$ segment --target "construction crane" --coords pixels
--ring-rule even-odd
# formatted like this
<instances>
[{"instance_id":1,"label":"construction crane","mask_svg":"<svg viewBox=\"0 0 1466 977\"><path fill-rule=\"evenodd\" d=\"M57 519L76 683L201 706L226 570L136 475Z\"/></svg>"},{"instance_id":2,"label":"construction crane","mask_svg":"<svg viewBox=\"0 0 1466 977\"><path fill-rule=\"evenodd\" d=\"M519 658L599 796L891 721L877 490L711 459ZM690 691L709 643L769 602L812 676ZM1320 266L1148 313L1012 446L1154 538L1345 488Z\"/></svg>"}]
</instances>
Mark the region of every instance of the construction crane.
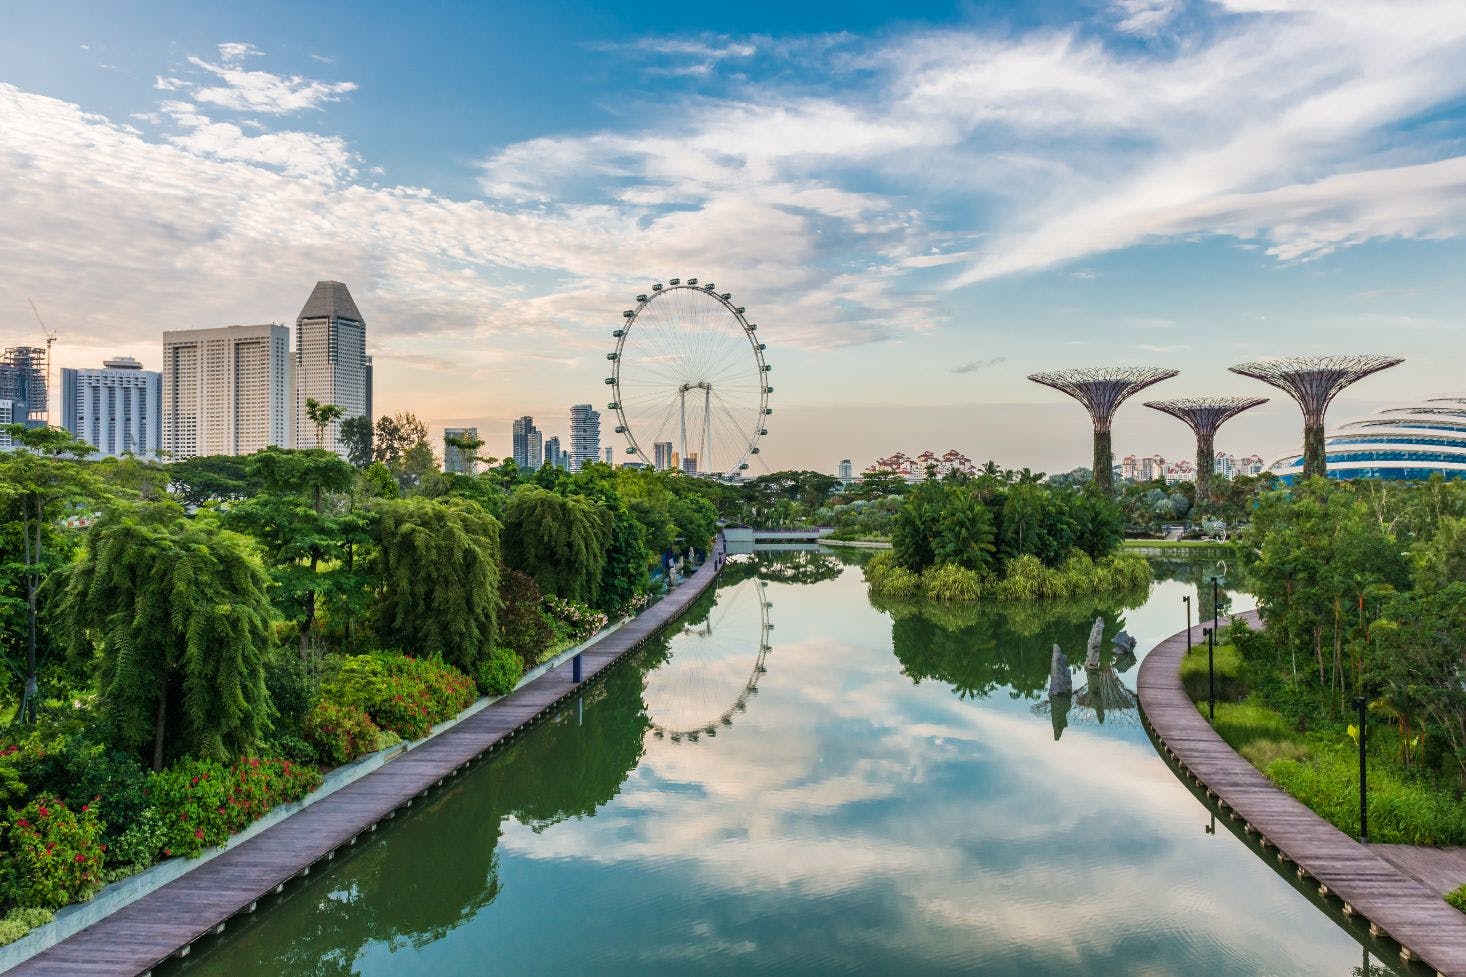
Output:
<instances>
[{"instance_id":1,"label":"construction crane","mask_svg":"<svg viewBox=\"0 0 1466 977\"><path fill-rule=\"evenodd\" d=\"M29 304L41 328L46 340L46 364L47 368L46 383L46 422L49 427L51 418L51 404L55 394L52 382L52 347L58 336L46 326L33 300L27 299Z\"/></svg>"}]
</instances>

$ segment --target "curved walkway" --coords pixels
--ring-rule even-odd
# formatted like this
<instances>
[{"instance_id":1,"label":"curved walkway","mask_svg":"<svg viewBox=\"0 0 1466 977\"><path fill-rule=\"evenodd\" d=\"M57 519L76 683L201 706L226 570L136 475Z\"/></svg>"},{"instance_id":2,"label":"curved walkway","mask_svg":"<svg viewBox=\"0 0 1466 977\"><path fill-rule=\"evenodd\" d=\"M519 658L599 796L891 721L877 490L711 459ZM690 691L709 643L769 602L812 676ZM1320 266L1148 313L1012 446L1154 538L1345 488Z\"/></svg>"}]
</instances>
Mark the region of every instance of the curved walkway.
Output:
<instances>
[{"instance_id":1,"label":"curved walkway","mask_svg":"<svg viewBox=\"0 0 1466 977\"><path fill-rule=\"evenodd\" d=\"M1294 863L1300 876L1318 882L1321 893L1341 900L1345 915L1359 915L1370 923L1371 935L1388 937L1400 946L1400 957L1427 965L1443 977L1466 977L1466 915L1448 905L1434 892L1331 825L1273 783L1223 741L1186 694L1179 677L1179 667L1188 643L1184 629L1156 646L1143 661L1137 678L1143 718L1167 753L1235 820L1242 820L1248 832L1260 834L1264 847L1276 848L1279 859ZM1256 611L1236 616L1260 627ZM1205 647L1200 625L1193 629L1192 640Z\"/></svg>"},{"instance_id":2,"label":"curved walkway","mask_svg":"<svg viewBox=\"0 0 1466 977\"><path fill-rule=\"evenodd\" d=\"M572 663L567 661L418 747L223 854L6 972L11 977L135 977L176 955L185 955L196 939L221 932L231 917L255 910L257 902L336 853L438 785L517 734L582 688L572 681ZM670 594L581 654L585 681L620 661L680 615L713 584L724 553L721 538L707 561Z\"/></svg>"}]
</instances>

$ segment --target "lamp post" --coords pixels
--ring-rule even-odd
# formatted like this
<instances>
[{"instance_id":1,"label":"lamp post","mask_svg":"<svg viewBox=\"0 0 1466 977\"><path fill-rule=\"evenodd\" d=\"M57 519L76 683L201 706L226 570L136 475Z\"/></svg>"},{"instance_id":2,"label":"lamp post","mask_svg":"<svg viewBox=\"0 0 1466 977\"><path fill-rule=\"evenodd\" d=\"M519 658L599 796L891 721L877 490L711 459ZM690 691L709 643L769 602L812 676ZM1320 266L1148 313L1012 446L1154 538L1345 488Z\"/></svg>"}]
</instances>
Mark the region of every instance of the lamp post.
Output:
<instances>
[{"instance_id":1,"label":"lamp post","mask_svg":"<svg viewBox=\"0 0 1466 977\"><path fill-rule=\"evenodd\" d=\"M1187 652L1188 656L1192 651L1192 633L1191 610L1190 595L1186 595L1182 597L1185 607L1187 625L1186 626Z\"/></svg>"},{"instance_id":2,"label":"lamp post","mask_svg":"<svg viewBox=\"0 0 1466 977\"><path fill-rule=\"evenodd\" d=\"M1364 697L1354 697L1353 702L1358 714L1359 779L1360 831L1360 843L1368 844L1367 809L1367 768L1366 759L1367 729L1366 724L1368 700Z\"/></svg>"},{"instance_id":3,"label":"lamp post","mask_svg":"<svg viewBox=\"0 0 1466 977\"><path fill-rule=\"evenodd\" d=\"M1210 721L1214 726L1215 712L1214 663L1214 628L1208 627L1203 629L1208 641L1208 671L1209 675L1208 690L1208 712Z\"/></svg>"}]
</instances>

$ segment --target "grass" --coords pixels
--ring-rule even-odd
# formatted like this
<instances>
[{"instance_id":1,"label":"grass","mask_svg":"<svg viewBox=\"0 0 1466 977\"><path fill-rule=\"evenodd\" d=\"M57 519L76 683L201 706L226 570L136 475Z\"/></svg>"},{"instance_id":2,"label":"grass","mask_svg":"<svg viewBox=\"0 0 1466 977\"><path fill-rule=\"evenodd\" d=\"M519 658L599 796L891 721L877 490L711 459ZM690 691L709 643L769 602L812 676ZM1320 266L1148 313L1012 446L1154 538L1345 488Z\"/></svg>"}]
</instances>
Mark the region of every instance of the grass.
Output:
<instances>
[{"instance_id":1,"label":"grass","mask_svg":"<svg viewBox=\"0 0 1466 977\"><path fill-rule=\"evenodd\" d=\"M1462 912L1466 912L1466 884L1463 885L1448 893L1444 896L1445 900L1451 905Z\"/></svg>"},{"instance_id":2,"label":"grass","mask_svg":"<svg viewBox=\"0 0 1466 977\"><path fill-rule=\"evenodd\" d=\"M1228 744L1270 779L1351 837L1358 835L1358 747L1342 723L1317 722L1306 734L1252 689L1246 665L1232 645L1216 648L1217 698L1215 729ZM1379 738L1370 752L1368 814L1372 842L1430 845L1466 845L1466 804L1447 786L1416 770L1402 767L1385 737ZM1183 686L1205 713L1207 671L1205 648L1183 658L1181 669Z\"/></svg>"}]
</instances>

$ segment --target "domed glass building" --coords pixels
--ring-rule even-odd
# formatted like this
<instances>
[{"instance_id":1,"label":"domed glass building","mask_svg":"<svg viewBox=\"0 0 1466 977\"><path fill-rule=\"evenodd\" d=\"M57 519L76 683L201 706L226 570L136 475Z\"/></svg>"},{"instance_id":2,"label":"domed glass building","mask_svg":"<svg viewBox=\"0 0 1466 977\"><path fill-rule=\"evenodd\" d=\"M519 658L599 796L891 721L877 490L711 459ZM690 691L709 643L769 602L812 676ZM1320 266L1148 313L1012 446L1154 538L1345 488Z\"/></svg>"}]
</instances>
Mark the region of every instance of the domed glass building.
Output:
<instances>
[{"instance_id":1,"label":"domed glass building","mask_svg":"<svg viewBox=\"0 0 1466 977\"><path fill-rule=\"evenodd\" d=\"M1347 423L1333 431L1326 439L1328 478L1344 479L1423 480L1438 472L1447 478L1466 477L1466 397L1433 398L1416 406L1387 408L1364 420ZM1269 470L1289 484L1302 473L1302 454L1294 454L1275 462Z\"/></svg>"}]
</instances>

